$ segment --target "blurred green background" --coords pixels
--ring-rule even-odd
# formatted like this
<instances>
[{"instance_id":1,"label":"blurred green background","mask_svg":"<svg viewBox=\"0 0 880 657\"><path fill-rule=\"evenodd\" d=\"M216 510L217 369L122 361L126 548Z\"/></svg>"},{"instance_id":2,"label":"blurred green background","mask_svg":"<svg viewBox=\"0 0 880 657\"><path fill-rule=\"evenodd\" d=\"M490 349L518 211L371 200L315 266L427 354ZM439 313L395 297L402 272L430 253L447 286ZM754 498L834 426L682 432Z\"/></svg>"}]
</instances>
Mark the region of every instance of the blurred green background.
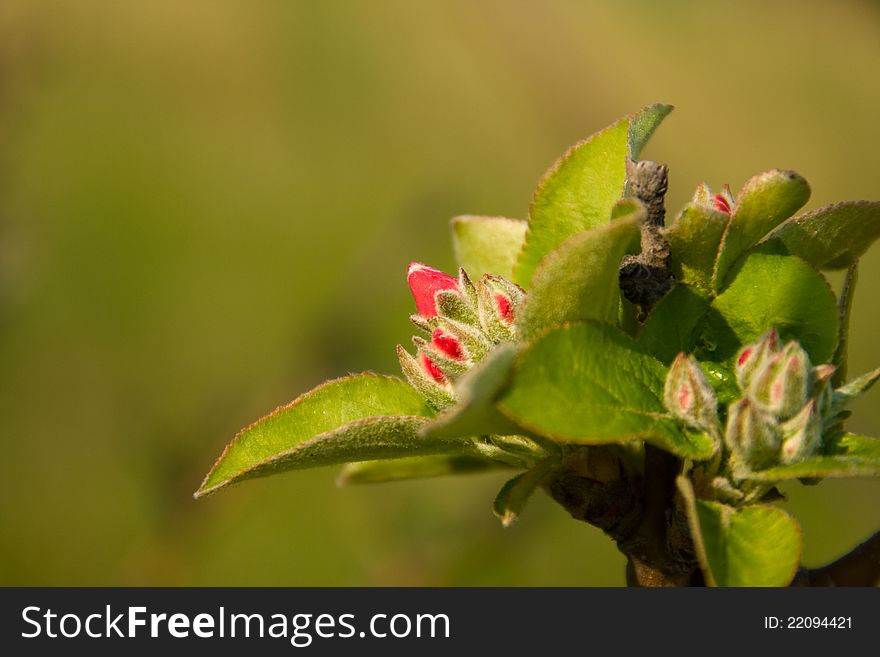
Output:
<instances>
[{"instance_id":1,"label":"blurred green background","mask_svg":"<svg viewBox=\"0 0 880 657\"><path fill-rule=\"evenodd\" d=\"M678 106L645 154L671 165L670 211L674 214L701 180L738 187L752 174L774 167L795 168L813 183L812 208L837 200L880 197L876 156L880 138L880 5L867 2L422 2L381 0L338 2L59 2L3 0L0 9L0 584L330 585L622 585L624 560L600 531L572 521L543 495L535 499L517 526L504 531L489 509L503 474L339 489L332 468L255 481L195 503L190 496L221 449L239 427L327 378L365 369L397 373L395 343L409 343L411 303L404 270L411 259L453 268L447 219L458 213L525 215L533 186L548 165L571 143L652 101ZM790 487L790 506L803 523L809 565L829 560L878 528L880 481L832 481L815 488ZM864 261L852 332L852 371L858 373L880 364L876 325L880 246ZM880 434L877 391L856 407L851 428Z\"/></svg>"}]
</instances>

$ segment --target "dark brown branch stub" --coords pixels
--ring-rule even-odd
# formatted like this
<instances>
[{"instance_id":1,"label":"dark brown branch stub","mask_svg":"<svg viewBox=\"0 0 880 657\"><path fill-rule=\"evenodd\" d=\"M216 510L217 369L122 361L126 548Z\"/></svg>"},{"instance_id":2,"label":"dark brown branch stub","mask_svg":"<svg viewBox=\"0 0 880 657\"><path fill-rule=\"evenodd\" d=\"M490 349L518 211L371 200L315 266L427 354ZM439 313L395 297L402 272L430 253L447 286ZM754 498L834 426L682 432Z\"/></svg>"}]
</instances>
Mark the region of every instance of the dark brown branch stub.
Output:
<instances>
[{"instance_id":1,"label":"dark brown branch stub","mask_svg":"<svg viewBox=\"0 0 880 657\"><path fill-rule=\"evenodd\" d=\"M642 202L646 209L647 215L641 231L641 253L637 256L627 256L622 261L619 270L619 284L624 297L641 308L642 315L646 316L650 310L671 288L674 281L669 267L670 245L660 232L664 225L665 211L664 201L668 183L668 167L648 160L636 161L629 160L627 170L629 194Z\"/></svg>"}]
</instances>

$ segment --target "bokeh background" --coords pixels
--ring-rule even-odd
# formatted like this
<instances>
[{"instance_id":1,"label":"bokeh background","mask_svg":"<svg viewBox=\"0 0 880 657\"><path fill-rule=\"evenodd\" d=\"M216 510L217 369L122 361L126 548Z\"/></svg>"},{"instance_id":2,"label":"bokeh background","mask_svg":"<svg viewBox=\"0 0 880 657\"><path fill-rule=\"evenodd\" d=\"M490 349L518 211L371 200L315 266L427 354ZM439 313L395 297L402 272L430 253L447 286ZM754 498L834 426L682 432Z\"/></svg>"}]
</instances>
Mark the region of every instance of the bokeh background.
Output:
<instances>
[{"instance_id":1,"label":"bokeh background","mask_svg":"<svg viewBox=\"0 0 880 657\"><path fill-rule=\"evenodd\" d=\"M812 208L837 200L880 197L877 154L880 143L880 7L876 2L741 2L275 1L122 2L2 0L0 12L0 583L38 585L617 585L623 582L623 559L600 531L572 521L543 495L535 499L517 526L504 531L489 509L503 474L340 489L332 468L255 481L195 503L190 496L220 450L238 428L326 378L367 369L397 373L394 344L409 342L411 302L404 278L409 260L453 268L448 219L460 212L524 217L536 179L568 145L643 105L661 100L677 106L645 154L671 165L670 211L674 214L701 180L738 187L753 174L777 166L797 169L813 184ZM789 486L790 506L804 525L808 565L829 560L878 528L880 481L829 481L816 488ZM880 246L863 263L852 331L852 370L859 372L880 364L877 299ZM880 434L877 391L856 407L851 428Z\"/></svg>"}]
</instances>

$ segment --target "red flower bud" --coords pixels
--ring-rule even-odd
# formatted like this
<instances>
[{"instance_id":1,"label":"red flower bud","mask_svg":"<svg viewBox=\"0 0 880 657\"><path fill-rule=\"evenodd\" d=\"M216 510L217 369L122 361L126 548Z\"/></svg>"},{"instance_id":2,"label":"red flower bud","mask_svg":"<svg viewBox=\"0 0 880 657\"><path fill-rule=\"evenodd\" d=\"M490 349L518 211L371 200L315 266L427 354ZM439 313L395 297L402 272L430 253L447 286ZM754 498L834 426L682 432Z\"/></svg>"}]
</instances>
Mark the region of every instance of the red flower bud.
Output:
<instances>
[{"instance_id":1,"label":"red flower bud","mask_svg":"<svg viewBox=\"0 0 880 657\"><path fill-rule=\"evenodd\" d=\"M496 293L495 299L500 316L507 323L513 323L514 319L514 313L509 299L500 293Z\"/></svg>"},{"instance_id":2,"label":"red flower bud","mask_svg":"<svg viewBox=\"0 0 880 657\"><path fill-rule=\"evenodd\" d=\"M435 297L436 293L442 290L458 290L459 284L458 279L421 263L414 262L409 265L408 272L408 282L415 301L418 312L423 317L427 318L437 316Z\"/></svg>"},{"instance_id":3,"label":"red flower bud","mask_svg":"<svg viewBox=\"0 0 880 657\"><path fill-rule=\"evenodd\" d=\"M426 373L435 381L440 384L446 384L446 377L442 372L424 352L419 354L418 359L420 364Z\"/></svg>"},{"instance_id":4,"label":"red flower bud","mask_svg":"<svg viewBox=\"0 0 880 657\"><path fill-rule=\"evenodd\" d=\"M439 351L453 359L458 360L463 358L464 354L461 343L453 337L444 333L442 329L438 328L432 332L432 343Z\"/></svg>"},{"instance_id":5,"label":"red flower bud","mask_svg":"<svg viewBox=\"0 0 880 657\"><path fill-rule=\"evenodd\" d=\"M713 198L713 203L714 207L717 211L722 212L728 214L730 213L730 207L728 202L726 198L721 194L716 194Z\"/></svg>"}]
</instances>

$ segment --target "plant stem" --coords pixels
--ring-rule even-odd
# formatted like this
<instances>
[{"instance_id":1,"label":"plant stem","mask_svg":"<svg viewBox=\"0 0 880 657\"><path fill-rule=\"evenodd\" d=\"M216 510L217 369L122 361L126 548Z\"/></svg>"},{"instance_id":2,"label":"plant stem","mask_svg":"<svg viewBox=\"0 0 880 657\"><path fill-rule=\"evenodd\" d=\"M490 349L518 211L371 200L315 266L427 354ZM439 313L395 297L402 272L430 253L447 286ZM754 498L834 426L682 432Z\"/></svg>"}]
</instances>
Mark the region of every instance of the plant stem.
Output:
<instances>
[{"instance_id":1,"label":"plant stem","mask_svg":"<svg viewBox=\"0 0 880 657\"><path fill-rule=\"evenodd\" d=\"M880 584L880 532L877 532L864 542L839 559L823 567L814 569L800 569L791 586L812 586L816 587L833 586L875 586Z\"/></svg>"}]
</instances>

